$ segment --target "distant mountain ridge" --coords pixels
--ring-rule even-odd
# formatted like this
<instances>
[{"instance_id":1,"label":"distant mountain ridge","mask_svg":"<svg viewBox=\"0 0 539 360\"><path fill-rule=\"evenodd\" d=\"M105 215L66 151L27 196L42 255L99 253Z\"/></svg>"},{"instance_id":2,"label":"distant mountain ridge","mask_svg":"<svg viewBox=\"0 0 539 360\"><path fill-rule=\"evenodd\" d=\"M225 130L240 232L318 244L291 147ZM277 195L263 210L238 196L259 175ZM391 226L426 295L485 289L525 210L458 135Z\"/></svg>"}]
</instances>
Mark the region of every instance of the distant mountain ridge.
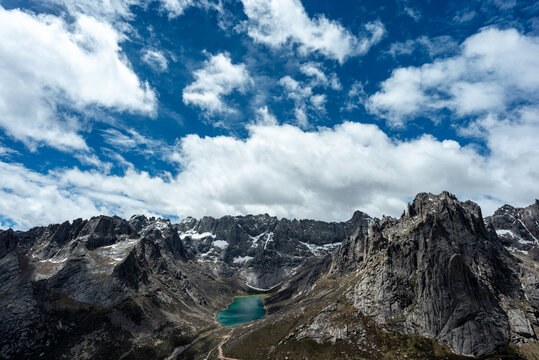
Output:
<instances>
[{"instance_id":1,"label":"distant mountain ridge","mask_svg":"<svg viewBox=\"0 0 539 360\"><path fill-rule=\"evenodd\" d=\"M359 226L364 225L373 220L366 214L357 210L349 221L339 223L310 220L300 220L278 219L269 215L225 216L220 218L204 217L199 220L190 217L174 225L187 247L191 249L197 261L210 264L215 274L230 274L241 268L239 276L244 279L249 286L260 289L270 289L287 279L309 256L327 256Z\"/></svg>"}]
</instances>

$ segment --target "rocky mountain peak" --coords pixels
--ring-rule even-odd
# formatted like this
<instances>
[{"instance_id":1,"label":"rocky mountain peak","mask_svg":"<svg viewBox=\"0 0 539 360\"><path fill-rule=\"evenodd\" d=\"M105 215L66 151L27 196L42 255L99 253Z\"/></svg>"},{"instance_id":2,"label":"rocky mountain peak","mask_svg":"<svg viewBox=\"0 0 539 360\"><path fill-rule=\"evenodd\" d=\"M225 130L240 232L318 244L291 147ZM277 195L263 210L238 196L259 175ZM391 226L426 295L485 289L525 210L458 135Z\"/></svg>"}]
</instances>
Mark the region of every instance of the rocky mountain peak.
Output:
<instances>
[{"instance_id":1,"label":"rocky mountain peak","mask_svg":"<svg viewBox=\"0 0 539 360\"><path fill-rule=\"evenodd\" d=\"M423 193L417 195L404 216L399 219L388 217L373 220L366 234L362 227L358 232L359 236L348 238L334 254L331 270L335 276L356 271L357 284L349 291L349 298L361 313L371 316L379 323L398 331L418 333L449 345L455 352L466 355L481 356L508 342L511 336L511 331L520 327L516 319L527 318L517 304L524 299L514 267L514 261L504 250L494 233L485 227L479 206L471 201L461 202L452 194L444 192L438 195ZM526 336L535 336L527 319L524 332ZM499 301L501 296L512 301ZM472 328L473 336L468 335Z\"/></svg>"},{"instance_id":2,"label":"rocky mountain peak","mask_svg":"<svg viewBox=\"0 0 539 360\"><path fill-rule=\"evenodd\" d=\"M499 238L507 249L517 251L539 253L539 203L536 199L535 203L524 208L517 208L510 205L505 205L496 210L492 216L485 218L485 223L495 229Z\"/></svg>"},{"instance_id":3,"label":"rocky mountain peak","mask_svg":"<svg viewBox=\"0 0 539 360\"><path fill-rule=\"evenodd\" d=\"M482 218L482 213L479 205L471 201L460 202L454 194L445 191L437 195L430 193L419 193L414 199L412 203L408 205L408 209L407 213L408 217L420 216L421 217L429 215L434 216L447 212L459 212L463 214L470 214L477 218ZM467 209L464 211L461 209Z\"/></svg>"}]
</instances>

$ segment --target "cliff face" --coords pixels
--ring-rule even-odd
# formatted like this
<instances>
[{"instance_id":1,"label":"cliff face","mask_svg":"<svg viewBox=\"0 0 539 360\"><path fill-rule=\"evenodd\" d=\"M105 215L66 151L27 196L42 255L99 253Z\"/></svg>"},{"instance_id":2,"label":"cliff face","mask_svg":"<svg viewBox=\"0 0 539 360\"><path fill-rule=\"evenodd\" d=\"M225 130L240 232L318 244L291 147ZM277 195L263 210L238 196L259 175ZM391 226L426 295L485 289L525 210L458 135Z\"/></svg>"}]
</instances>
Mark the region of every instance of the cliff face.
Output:
<instances>
[{"instance_id":1,"label":"cliff face","mask_svg":"<svg viewBox=\"0 0 539 360\"><path fill-rule=\"evenodd\" d=\"M371 317L384 326L405 333L418 333L448 345L455 353L477 356L491 353L497 348L518 337L536 338L531 324L537 320L532 316L527 316L530 306L522 305L528 302L519 277L521 269L516 259L506 250L493 229L485 227L479 206L471 202L460 202L452 195L445 192L437 196L424 193L418 195L400 219L388 218L373 221L366 235L363 228L354 236L348 238L334 254L331 272L334 277L355 271L357 282L347 295L349 299L360 312Z\"/></svg>"},{"instance_id":2,"label":"cliff face","mask_svg":"<svg viewBox=\"0 0 539 360\"><path fill-rule=\"evenodd\" d=\"M524 208L516 208L509 205L505 205L496 211L492 216L485 218L485 223L492 226L496 231L497 235L505 246L510 249L528 252L533 256L535 260L539 260L539 200L536 200L534 204Z\"/></svg>"}]
</instances>

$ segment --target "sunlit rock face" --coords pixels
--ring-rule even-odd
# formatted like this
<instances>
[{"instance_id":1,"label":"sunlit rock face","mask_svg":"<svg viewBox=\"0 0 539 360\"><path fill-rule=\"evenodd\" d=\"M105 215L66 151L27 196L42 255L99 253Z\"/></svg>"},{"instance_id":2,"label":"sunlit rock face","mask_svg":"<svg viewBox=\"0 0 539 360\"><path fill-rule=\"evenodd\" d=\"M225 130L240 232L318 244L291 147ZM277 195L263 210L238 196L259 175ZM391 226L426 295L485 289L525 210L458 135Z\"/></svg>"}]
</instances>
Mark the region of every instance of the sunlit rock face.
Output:
<instances>
[{"instance_id":1,"label":"sunlit rock face","mask_svg":"<svg viewBox=\"0 0 539 360\"><path fill-rule=\"evenodd\" d=\"M349 299L360 312L371 317L381 324L403 333L418 333L448 345L458 354L477 356L488 354L518 337L533 338L535 334L531 324L537 322L533 314L537 309L538 302L529 302L527 293L519 278L522 271L516 259L508 253L492 227L485 226L479 206L469 201L460 202L451 194L445 192L439 195L422 193L418 195L400 219L386 217L381 220L376 219L368 229L361 228L348 238L334 254L330 272L335 276L356 272L357 283L348 293Z\"/></svg>"}]
</instances>

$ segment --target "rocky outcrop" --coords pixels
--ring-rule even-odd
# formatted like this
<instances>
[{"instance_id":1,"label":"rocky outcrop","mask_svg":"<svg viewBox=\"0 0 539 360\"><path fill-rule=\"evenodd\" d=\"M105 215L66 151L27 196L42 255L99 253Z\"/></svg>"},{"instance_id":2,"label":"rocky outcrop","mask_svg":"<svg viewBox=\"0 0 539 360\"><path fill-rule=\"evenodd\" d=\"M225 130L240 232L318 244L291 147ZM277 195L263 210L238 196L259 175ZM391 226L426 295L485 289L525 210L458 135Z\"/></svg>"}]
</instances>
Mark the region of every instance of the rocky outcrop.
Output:
<instances>
[{"instance_id":1,"label":"rocky outcrop","mask_svg":"<svg viewBox=\"0 0 539 360\"><path fill-rule=\"evenodd\" d=\"M368 229L373 220L369 217L361 216L356 221L357 226L353 233L343 242L343 245L338 247L332 256L333 261L331 266L330 273L334 275L345 275L357 269L357 264L363 262L365 254L365 241L368 235Z\"/></svg>"},{"instance_id":2,"label":"rocky outcrop","mask_svg":"<svg viewBox=\"0 0 539 360\"><path fill-rule=\"evenodd\" d=\"M521 287L525 294L525 299L518 310L510 309L507 313L512 324L513 342L521 342L521 338L534 338L539 327L539 274L537 262L539 261L539 199L533 204L524 208L516 208L506 204L496 211L492 216L485 218L485 224L495 230L501 242L512 255L518 259L518 270Z\"/></svg>"},{"instance_id":3,"label":"rocky outcrop","mask_svg":"<svg viewBox=\"0 0 539 360\"><path fill-rule=\"evenodd\" d=\"M333 276L357 270L357 282L348 294L349 299L360 312L371 317L384 326L402 333L418 333L448 345L457 353L466 355L479 356L491 353L499 347L507 344L517 332L527 337L536 337L521 305L526 300L518 275L519 264L505 249L493 230L485 227L479 206L471 202L460 202L451 194L445 192L437 196L424 193L418 195L400 219L386 217L381 220L375 220L365 236L362 228L353 236L348 238L335 253L331 269Z\"/></svg>"},{"instance_id":4,"label":"rocky outcrop","mask_svg":"<svg viewBox=\"0 0 539 360\"><path fill-rule=\"evenodd\" d=\"M485 222L490 225L495 229L498 236L504 245L509 249L525 251L533 250L534 255L538 251L539 243L539 200L536 200L535 203L525 208L518 208L508 205L503 206L495 212L492 216L485 218Z\"/></svg>"},{"instance_id":5,"label":"rocky outcrop","mask_svg":"<svg viewBox=\"0 0 539 360\"><path fill-rule=\"evenodd\" d=\"M4 257L7 253L13 250L14 250L15 244L14 233L12 229L7 229L9 230L0 230L0 259Z\"/></svg>"}]
</instances>

